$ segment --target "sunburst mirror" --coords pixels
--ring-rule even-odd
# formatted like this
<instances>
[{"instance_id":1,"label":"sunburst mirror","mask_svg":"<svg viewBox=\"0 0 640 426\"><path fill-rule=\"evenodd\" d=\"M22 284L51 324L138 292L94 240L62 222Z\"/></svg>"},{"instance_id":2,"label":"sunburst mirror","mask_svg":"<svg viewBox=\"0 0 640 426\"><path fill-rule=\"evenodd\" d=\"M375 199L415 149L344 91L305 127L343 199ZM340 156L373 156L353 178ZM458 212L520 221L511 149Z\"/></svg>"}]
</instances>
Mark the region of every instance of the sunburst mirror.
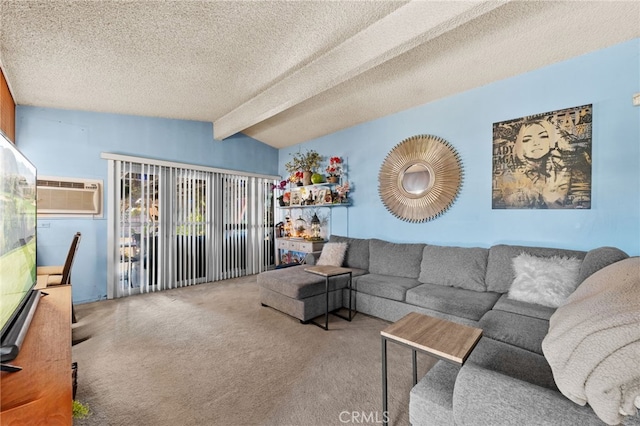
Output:
<instances>
[{"instance_id":1,"label":"sunburst mirror","mask_svg":"<svg viewBox=\"0 0 640 426\"><path fill-rule=\"evenodd\" d=\"M454 202L458 194L462 181L463 174L461 162L457 151L444 139L430 135L417 135L404 140L394 147L389 153L382 164L379 174L379 194L386 208L394 215L403 220L416 223L428 221L436 218L445 212Z\"/></svg>"}]
</instances>

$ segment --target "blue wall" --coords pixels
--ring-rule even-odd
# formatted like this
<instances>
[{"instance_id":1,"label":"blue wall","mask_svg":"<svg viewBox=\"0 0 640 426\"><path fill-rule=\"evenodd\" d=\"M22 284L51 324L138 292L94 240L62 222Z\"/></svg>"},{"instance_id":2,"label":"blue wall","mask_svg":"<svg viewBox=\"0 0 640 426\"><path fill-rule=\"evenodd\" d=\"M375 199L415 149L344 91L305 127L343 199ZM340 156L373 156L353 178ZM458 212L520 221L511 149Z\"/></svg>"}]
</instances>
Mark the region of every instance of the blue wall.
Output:
<instances>
[{"instance_id":1,"label":"blue wall","mask_svg":"<svg viewBox=\"0 0 640 426\"><path fill-rule=\"evenodd\" d=\"M512 78L497 82L279 151L240 134L222 142L214 141L211 123L24 107L18 107L16 114L16 145L37 165L39 174L46 175L106 179L107 163L99 158L102 151L260 173L286 175L284 165L290 158L289 153L302 149L315 149L325 156L339 155L347 159L354 207L332 209L331 232L356 237L374 237L392 241L486 247L498 243L550 246L585 250L604 245L617 246L632 255L640 255L640 107L632 107L632 94L640 92L640 38ZM593 103L593 161L592 206L591 210L491 210L492 124L501 120ZM379 168L388 152L403 139L418 134L432 134L448 140L462 156L465 178L458 200L441 218L421 224L410 224L397 219L384 208L376 190ZM73 233L81 230L83 237L73 273L74 302L97 300L106 296L106 218L101 220L60 219L39 221L38 252L39 264L62 264Z\"/></svg>"},{"instance_id":2,"label":"blue wall","mask_svg":"<svg viewBox=\"0 0 640 426\"><path fill-rule=\"evenodd\" d=\"M237 135L224 141L213 140L213 128L211 123L179 120L74 111L18 106L16 112L16 141L19 148L37 167L39 175L45 175L102 179L107 184L107 161L100 158L102 152L114 153L272 175L277 173L278 151L249 137ZM106 297L107 255L106 213L104 219L47 219L38 221L38 265L63 264L73 235L77 230L83 234L72 272L74 302L94 301Z\"/></svg>"},{"instance_id":3,"label":"blue wall","mask_svg":"<svg viewBox=\"0 0 640 426\"><path fill-rule=\"evenodd\" d=\"M425 242L433 244L486 247L499 243L537 245L585 250L604 245L617 246L632 255L640 255L640 107L632 107L632 95L640 91L640 38L485 86L357 126L280 151L279 168L281 174L286 174L283 164L291 158L289 153L313 148L325 156L339 155L347 159L354 207L347 209L332 209L331 232L356 237L373 237L400 242ZM492 123L524 116L577 106L593 103L592 182L592 208L588 210L492 210ZM417 134L432 134L443 138L452 144L461 155L465 178L458 200L442 217L422 224L411 224L397 219L386 210L377 193L378 171L387 154L396 144L409 137Z\"/></svg>"}]
</instances>

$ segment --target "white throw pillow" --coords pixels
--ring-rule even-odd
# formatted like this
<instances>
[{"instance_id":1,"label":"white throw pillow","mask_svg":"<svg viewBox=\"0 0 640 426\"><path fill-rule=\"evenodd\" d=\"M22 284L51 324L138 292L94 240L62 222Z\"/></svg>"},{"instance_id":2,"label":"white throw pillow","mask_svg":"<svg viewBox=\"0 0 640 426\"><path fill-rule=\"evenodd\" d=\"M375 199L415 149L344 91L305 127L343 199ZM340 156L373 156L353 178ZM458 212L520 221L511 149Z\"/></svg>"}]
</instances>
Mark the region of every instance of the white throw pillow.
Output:
<instances>
[{"instance_id":1,"label":"white throw pillow","mask_svg":"<svg viewBox=\"0 0 640 426\"><path fill-rule=\"evenodd\" d=\"M343 263L348 243L344 242L337 243L333 243L326 243L323 247L320 257L316 264L319 265L336 266L340 267Z\"/></svg>"},{"instance_id":2,"label":"white throw pillow","mask_svg":"<svg viewBox=\"0 0 640 426\"><path fill-rule=\"evenodd\" d=\"M507 295L511 299L556 308L561 306L578 285L579 270L582 261L578 259L556 256L543 258L530 255L525 252L512 259L515 278Z\"/></svg>"}]
</instances>

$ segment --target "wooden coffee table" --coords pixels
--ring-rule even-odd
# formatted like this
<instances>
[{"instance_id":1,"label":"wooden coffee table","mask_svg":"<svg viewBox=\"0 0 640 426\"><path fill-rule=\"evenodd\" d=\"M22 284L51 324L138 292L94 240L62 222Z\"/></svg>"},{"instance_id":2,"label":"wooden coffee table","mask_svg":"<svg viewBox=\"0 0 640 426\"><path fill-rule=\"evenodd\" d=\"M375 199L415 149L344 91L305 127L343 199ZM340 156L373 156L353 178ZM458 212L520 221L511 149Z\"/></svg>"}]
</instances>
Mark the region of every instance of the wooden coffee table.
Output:
<instances>
[{"instance_id":1,"label":"wooden coffee table","mask_svg":"<svg viewBox=\"0 0 640 426\"><path fill-rule=\"evenodd\" d=\"M326 331L328 330L329 300L329 278L342 275L349 275L348 287L349 291L349 307L348 311L349 313L348 317L343 316L335 312L332 314L348 321L352 320L351 296L352 290L352 269L326 265L317 265L315 266L310 266L304 269L307 272L317 275L323 276L325 279L325 322L324 326L311 320L311 323L318 326Z\"/></svg>"},{"instance_id":2,"label":"wooden coffee table","mask_svg":"<svg viewBox=\"0 0 640 426\"><path fill-rule=\"evenodd\" d=\"M440 359L462 366L483 334L481 329L459 324L446 320L412 312L381 331L382 347L382 375L383 397L383 417L385 425L389 418L387 411L387 340L412 348L413 378L413 385L417 385L417 350Z\"/></svg>"}]
</instances>

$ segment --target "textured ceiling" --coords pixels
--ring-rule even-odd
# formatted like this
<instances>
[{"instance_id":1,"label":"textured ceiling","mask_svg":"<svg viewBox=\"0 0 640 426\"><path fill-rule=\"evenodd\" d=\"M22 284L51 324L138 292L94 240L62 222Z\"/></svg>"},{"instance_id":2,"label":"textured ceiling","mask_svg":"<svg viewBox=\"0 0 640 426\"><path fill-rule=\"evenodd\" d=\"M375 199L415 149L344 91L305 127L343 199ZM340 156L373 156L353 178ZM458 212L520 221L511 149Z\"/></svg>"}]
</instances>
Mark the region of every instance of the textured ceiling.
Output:
<instances>
[{"instance_id":1,"label":"textured ceiling","mask_svg":"<svg viewBox=\"0 0 640 426\"><path fill-rule=\"evenodd\" d=\"M532 1L255 1L46 1L0 0L0 61L17 104L214 122L214 138L221 139L240 131L274 147L289 146L345 128L640 36L640 2Z\"/></svg>"}]
</instances>

